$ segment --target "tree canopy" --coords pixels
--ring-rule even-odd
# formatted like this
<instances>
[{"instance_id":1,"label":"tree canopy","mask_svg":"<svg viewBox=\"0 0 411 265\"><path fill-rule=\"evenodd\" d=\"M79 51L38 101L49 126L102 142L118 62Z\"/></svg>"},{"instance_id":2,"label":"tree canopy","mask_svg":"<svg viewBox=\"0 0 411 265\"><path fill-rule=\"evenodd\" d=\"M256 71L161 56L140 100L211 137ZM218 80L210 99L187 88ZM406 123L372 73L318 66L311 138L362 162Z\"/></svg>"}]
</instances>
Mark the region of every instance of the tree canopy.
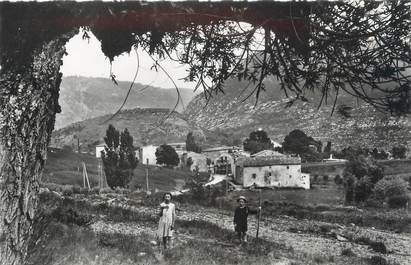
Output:
<instances>
[{"instance_id":1,"label":"tree canopy","mask_svg":"<svg viewBox=\"0 0 411 265\"><path fill-rule=\"evenodd\" d=\"M105 149L102 153L102 159L107 180L107 184L112 188L119 187L126 187L133 176L133 172L137 165L138 161L135 155L133 143L133 137L129 133L128 129L126 129L120 133L113 125L109 125L104 138L105 142Z\"/></svg>"},{"instance_id":2,"label":"tree canopy","mask_svg":"<svg viewBox=\"0 0 411 265\"><path fill-rule=\"evenodd\" d=\"M252 154L265 150L269 150L273 149L273 144L267 134L264 130L258 130L250 133L248 138L245 139L243 143L244 149L244 150L249 152Z\"/></svg>"},{"instance_id":3,"label":"tree canopy","mask_svg":"<svg viewBox=\"0 0 411 265\"><path fill-rule=\"evenodd\" d=\"M173 166L177 166L179 163L179 157L175 150L172 146L165 144L163 144L158 147L155 153L156 157L156 163L160 165Z\"/></svg>"},{"instance_id":4,"label":"tree canopy","mask_svg":"<svg viewBox=\"0 0 411 265\"><path fill-rule=\"evenodd\" d=\"M192 131L187 134L186 141L186 150L189 151L195 152L197 153L201 153L201 147L195 142L195 138Z\"/></svg>"},{"instance_id":5,"label":"tree canopy","mask_svg":"<svg viewBox=\"0 0 411 265\"><path fill-rule=\"evenodd\" d=\"M312 137L306 135L303 131L297 129L290 132L284 139L282 146L284 152L289 153L297 154L302 157L304 161L314 161L319 159L320 157L319 153L321 153L322 143L313 139ZM314 150L310 147L312 146L316 149Z\"/></svg>"},{"instance_id":6,"label":"tree canopy","mask_svg":"<svg viewBox=\"0 0 411 265\"><path fill-rule=\"evenodd\" d=\"M24 33L30 36L23 44L34 49L39 42L80 27L84 28L84 39L90 31L100 40L103 53L111 60L116 56L137 47L153 56L154 68L164 70L158 60L168 58L189 66L188 80L197 82L196 89L203 89L208 99L216 93L224 91L224 81L230 78L236 78L255 88L252 93L257 99L262 91L266 89L263 81L267 78L278 79L290 105L297 100L307 101L307 92L314 91L322 95L321 104L334 101L344 92L363 100L380 110L389 111L394 114L410 113L410 69L411 65L410 38L410 1L371 1L357 0L352 1L274 2L231 2L211 3L191 2L171 3L167 2L155 3L59 3L46 5L22 4L2 4L3 28L7 30L2 35L2 64L17 62L15 55L25 59L23 50L16 52L14 47ZM18 37L13 33L16 28L24 29ZM20 12L25 8L30 12Z\"/></svg>"}]
</instances>

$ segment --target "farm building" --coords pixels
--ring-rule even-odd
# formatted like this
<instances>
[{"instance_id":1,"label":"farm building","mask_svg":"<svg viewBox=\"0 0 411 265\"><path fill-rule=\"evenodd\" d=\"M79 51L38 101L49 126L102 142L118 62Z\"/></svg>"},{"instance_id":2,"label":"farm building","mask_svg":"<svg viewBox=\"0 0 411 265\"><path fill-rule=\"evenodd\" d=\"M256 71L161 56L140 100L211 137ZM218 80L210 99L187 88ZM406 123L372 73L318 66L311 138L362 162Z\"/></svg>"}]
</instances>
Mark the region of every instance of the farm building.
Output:
<instances>
[{"instance_id":1,"label":"farm building","mask_svg":"<svg viewBox=\"0 0 411 265\"><path fill-rule=\"evenodd\" d=\"M96 157L99 158L101 157L101 152L104 152L105 148L105 144L100 144L95 147Z\"/></svg>"},{"instance_id":2,"label":"farm building","mask_svg":"<svg viewBox=\"0 0 411 265\"><path fill-rule=\"evenodd\" d=\"M285 155L278 153L278 155L246 157L247 156L237 156L227 153L222 155L214 160L214 174L231 176L234 182L243 186L244 187L250 187L254 186L261 187L292 187L309 189L310 185L309 176L301 173L301 158Z\"/></svg>"},{"instance_id":3,"label":"farm building","mask_svg":"<svg viewBox=\"0 0 411 265\"><path fill-rule=\"evenodd\" d=\"M158 146L151 145L148 145L140 147L138 151L139 157L138 156L140 163L144 164L155 165L156 165L156 158L155 154L157 147Z\"/></svg>"},{"instance_id":4,"label":"farm building","mask_svg":"<svg viewBox=\"0 0 411 265\"><path fill-rule=\"evenodd\" d=\"M284 155L276 151L270 150L264 150L262 151L261 151L251 155L251 157L261 157L278 156L282 156Z\"/></svg>"},{"instance_id":5,"label":"farm building","mask_svg":"<svg viewBox=\"0 0 411 265\"><path fill-rule=\"evenodd\" d=\"M219 157L223 154L228 153L238 152L241 151L241 148L236 146L221 146L217 147L214 147L202 150L202 154L203 154L212 161L213 161Z\"/></svg>"},{"instance_id":6,"label":"farm building","mask_svg":"<svg viewBox=\"0 0 411 265\"><path fill-rule=\"evenodd\" d=\"M177 153L180 154L181 154L186 151L186 143L184 142L181 142L177 143L168 143L166 144L174 148Z\"/></svg>"}]
</instances>

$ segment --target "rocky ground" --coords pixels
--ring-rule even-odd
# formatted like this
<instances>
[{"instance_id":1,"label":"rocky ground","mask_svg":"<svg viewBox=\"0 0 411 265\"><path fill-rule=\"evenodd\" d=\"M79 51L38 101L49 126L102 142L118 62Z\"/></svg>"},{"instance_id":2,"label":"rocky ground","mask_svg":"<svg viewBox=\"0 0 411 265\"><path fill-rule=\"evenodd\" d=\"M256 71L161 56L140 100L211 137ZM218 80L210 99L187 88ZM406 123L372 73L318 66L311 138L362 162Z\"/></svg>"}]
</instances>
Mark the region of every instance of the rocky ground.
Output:
<instances>
[{"instance_id":1,"label":"rocky ground","mask_svg":"<svg viewBox=\"0 0 411 265\"><path fill-rule=\"evenodd\" d=\"M327 257L326 264L344 264L345 256L341 254L348 249L352 251L351 255L358 257L367 258L378 256L383 257L392 264L411 264L411 234L400 234L355 226L345 226L329 223L306 220L300 220L287 216L280 216L273 218L265 218L263 213L259 234L261 238L274 244L278 244L290 249L295 254L291 255L297 260L301 260L305 257ZM221 228L232 231L232 213L224 210L188 205L180 205L177 214L180 221L205 221ZM155 239L156 224L152 222L139 222L135 221L119 222L108 221L104 216L98 216L91 227L95 232L132 234L137 235L144 232L150 234ZM84 200L93 205L99 205L104 204L110 207L120 207L135 212L156 218L156 209L142 205L139 201L131 200L122 195L114 196L101 195L90 198L79 195L76 200ZM180 233L177 226L176 237L176 245L180 244L193 236L186 233ZM257 222L255 217L249 217L249 235L254 236L256 232ZM211 238L196 238L200 240L211 241L217 244L221 244L227 248L236 248L227 242L218 242ZM275 264L290 264L281 259Z\"/></svg>"}]
</instances>

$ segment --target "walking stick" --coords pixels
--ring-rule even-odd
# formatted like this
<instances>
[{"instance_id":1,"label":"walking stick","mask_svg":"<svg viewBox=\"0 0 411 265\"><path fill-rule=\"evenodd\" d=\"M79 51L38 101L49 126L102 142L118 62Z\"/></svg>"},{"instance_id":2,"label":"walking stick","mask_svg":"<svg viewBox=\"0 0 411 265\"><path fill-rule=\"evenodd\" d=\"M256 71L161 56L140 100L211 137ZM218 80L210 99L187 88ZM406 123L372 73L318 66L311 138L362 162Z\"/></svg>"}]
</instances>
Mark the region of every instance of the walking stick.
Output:
<instances>
[{"instance_id":1,"label":"walking stick","mask_svg":"<svg viewBox=\"0 0 411 265\"><path fill-rule=\"evenodd\" d=\"M257 224L256 239L258 239L259 235L260 220L261 218L261 187L259 190L259 206L258 217Z\"/></svg>"}]
</instances>

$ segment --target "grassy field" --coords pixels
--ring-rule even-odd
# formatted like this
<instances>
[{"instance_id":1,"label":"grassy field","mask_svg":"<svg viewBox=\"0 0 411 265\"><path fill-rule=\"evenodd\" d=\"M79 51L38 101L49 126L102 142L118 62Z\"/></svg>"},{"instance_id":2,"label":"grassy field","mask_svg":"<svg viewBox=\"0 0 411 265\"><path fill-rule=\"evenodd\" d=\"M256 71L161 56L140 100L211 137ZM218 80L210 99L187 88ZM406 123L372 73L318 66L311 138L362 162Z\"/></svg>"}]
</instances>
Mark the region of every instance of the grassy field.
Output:
<instances>
[{"instance_id":1,"label":"grassy field","mask_svg":"<svg viewBox=\"0 0 411 265\"><path fill-rule=\"evenodd\" d=\"M372 259L347 251L351 255L341 253L308 254L294 249L283 243L251 238L247 245L239 246L238 241L233 231L204 220L177 220L178 234L173 248L161 252L158 246L151 244L156 240L151 231L156 228L158 218L141 211L135 212L118 207L111 207L106 204L92 206L86 202L76 201L70 198L57 199L52 192L41 198L46 224L36 231L34 240L36 243L30 245L27 264L34 265L45 265L60 264L64 265L85 264L95 265L100 264L122 264L127 265L136 264L155 265L173 264L186 265L193 264L204 265L213 264L217 265L252 264L291 264L295 265L318 264L354 264L375 265ZM105 229L99 230L92 229L96 222L102 222L106 225ZM129 229L136 226L142 227L139 233L133 233ZM117 226L122 226L120 230L111 230ZM374 254L373 258L377 260L379 256ZM380 264L397 264L385 262ZM379 260L385 261L383 257Z\"/></svg>"},{"instance_id":2,"label":"grassy field","mask_svg":"<svg viewBox=\"0 0 411 265\"><path fill-rule=\"evenodd\" d=\"M344 204L344 193L342 188L331 184L326 186L322 185L315 185L312 189L308 190L298 189L265 189L261 191L261 197L262 203L275 203L286 202L292 204L296 204L306 206L331 205L335 206ZM228 197L233 199L234 202L234 197L242 195L248 197L251 205L257 205L259 200L259 191L257 190L254 191L247 190L241 191L229 193Z\"/></svg>"},{"instance_id":3,"label":"grassy field","mask_svg":"<svg viewBox=\"0 0 411 265\"><path fill-rule=\"evenodd\" d=\"M87 154L80 154L72 152L55 151L48 153L48 157L43 175L42 181L63 185L76 185L83 186L82 163L83 161L85 163L90 181L90 185L94 187L98 185L98 160L94 156ZM192 172L179 169L173 169L154 166L148 166L149 180L149 186L150 190L170 191L181 185L186 179L192 175ZM130 189L135 189L139 186L146 188L146 166L139 164L134 172L134 178L130 184Z\"/></svg>"},{"instance_id":4,"label":"grassy field","mask_svg":"<svg viewBox=\"0 0 411 265\"><path fill-rule=\"evenodd\" d=\"M345 162L329 162L325 163L302 163L302 172L306 173L310 173L312 175L317 175L320 177L326 175L330 177L330 179L337 175L343 176L344 166L345 168ZM397 159L395 160L378 160L378 164L382 167L385 175L401 176L402 177L411 176L411 159Z\"/></svg>"}]
</instances>

